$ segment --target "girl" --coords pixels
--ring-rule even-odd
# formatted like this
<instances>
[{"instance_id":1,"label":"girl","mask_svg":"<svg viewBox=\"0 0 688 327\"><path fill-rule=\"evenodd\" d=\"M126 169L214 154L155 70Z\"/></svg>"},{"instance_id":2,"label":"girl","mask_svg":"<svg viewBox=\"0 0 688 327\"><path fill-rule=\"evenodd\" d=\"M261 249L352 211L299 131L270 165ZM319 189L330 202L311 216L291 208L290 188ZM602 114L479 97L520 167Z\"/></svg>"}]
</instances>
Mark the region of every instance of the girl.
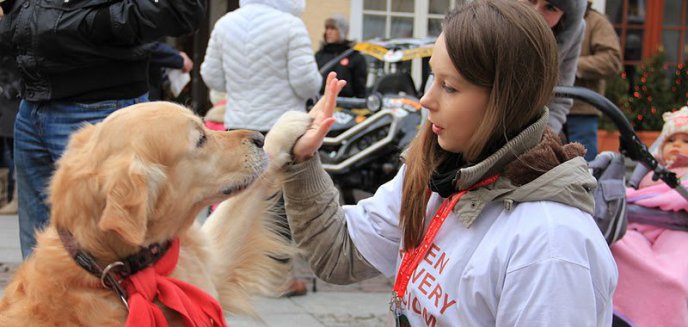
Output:
<instances>
[{"instance_id":1,"label":"girl","mask_svg":"<svg viewBox=\"0 0 688 327\"><path fill-rule=\"evenodd\" d=\"M373 197L360 201L357 205L340 207L336 190L315 154L331 124L335 96L345 83L329 75L326 94L310 113L314 120L312 127L297 141L293 149L294 164L286 167L291 176L284 186L286 208L295 241L305 251L313 270L324 280L342 284L356 282L382 273L396 280L391 300L392 317L399 325L423 326L610 326L612 317L611 297L617 281L616 267L608 247L590 214L594 206L591 191L597 183L588 172L581 145L562 145L555 134L546 128L549 114L545 104L550 100L557 77L557 44L543 18L525 4L514 0L475 0L449 14L435 45L430 63L436 79L420 102L429 110L428 120L405 154L405 164L394 179L379 188Z\"/></svg>"},{"instance_id":2,"label":"girl","mask_svg":"<svg viewBox=\"0 0 688 327\"><path fill-rule=\"evenodd\" d=\"M611 247L619 269L619 283L614 295L614 306L618 313L635 326L688 326L688 261L685 255L685 249L688 244L688 234L684 223L676 223L685 219L688 208L688 202L676 191L661 181L653 181L651 171L641 180L638 190L627 188L628 213L629 225L623 238ZM655 157L664 165L683 179L688 171L688 107L683 107L679 111L663 113L665 123L662 131L656 143L660 145L654 152ZM688 188L688 181L683 180L682 185Z\"/></svg>"}]
</instances>

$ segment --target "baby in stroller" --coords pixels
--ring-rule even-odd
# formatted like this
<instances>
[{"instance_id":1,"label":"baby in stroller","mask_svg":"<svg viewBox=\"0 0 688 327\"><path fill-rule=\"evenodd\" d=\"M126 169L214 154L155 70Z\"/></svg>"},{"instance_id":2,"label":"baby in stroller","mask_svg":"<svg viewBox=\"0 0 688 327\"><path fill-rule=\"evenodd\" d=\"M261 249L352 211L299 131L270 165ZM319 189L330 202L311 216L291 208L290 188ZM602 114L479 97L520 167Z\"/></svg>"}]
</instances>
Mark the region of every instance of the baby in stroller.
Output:
<instances>
[{"instance_id":1,"label":"baby in stroller","mask_svg":"<svg viewBox=\"0 0 688 327\"><path fill-rule=\"evenodd\" d=\"M617 263L619 274L618 284L613 298L614 308L617 314L633 326L688 326L688 258L685 254L685 250L688 246L688 229L685 224L688 217L688 201L673 189L660 181L653 181L650 172L639 182L637 190L629 188L626 194L628 206L628 226L624 237L612 245L611 249ZM688 106L678 111L664 114L665 123L653 153L660 162L682 178L688 171ZM688 179L680 183L688 187Z\"/></svg>"}]
</instances>

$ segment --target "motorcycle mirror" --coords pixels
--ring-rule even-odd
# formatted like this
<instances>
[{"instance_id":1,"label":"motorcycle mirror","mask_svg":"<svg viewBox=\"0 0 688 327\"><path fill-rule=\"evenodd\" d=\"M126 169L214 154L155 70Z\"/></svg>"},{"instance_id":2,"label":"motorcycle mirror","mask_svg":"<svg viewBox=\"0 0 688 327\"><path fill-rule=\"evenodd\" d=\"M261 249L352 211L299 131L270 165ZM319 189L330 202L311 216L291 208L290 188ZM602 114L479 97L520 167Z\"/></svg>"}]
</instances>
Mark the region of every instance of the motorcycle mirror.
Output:
<instances>
[{"instance_id":1,"label":"motorcycle mirror","mask_svg":"<svg viewBox=\"0 0 688 327\"><path fill-rule=\"evenodd\" d=\"M375 92L371 94L366 98L366 108L372 112L376 112L382 109L383 99L381 94L377 92Z\"/></svg>"}]
</instances>

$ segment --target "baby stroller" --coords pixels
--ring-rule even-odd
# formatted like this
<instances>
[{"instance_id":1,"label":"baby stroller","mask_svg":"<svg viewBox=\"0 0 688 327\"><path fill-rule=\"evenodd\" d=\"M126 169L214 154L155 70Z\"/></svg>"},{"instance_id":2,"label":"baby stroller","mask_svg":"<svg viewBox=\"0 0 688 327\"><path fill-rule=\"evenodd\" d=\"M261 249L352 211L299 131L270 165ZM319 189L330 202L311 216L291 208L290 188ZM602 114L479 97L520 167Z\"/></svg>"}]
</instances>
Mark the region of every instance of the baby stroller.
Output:
<instances>
[{"instance_id":1,"label":"baby stroller","mask_svg":"<svg viewBox=\"0 0 688 327\"><path fill-rule=\"evenodd\" d=\"M646 174L651 172L653 181L661 180L667 186L680 194L677 201L688 200L688 192L675 173L663 166L640 140L621 110L606 98L590 90L577 87L556 87L555 92L556 96L578 99L594 106L613 122L620 132L620 140L619 153L603 152L590 162L589 166L593 174L598 180L598 186L594 194L596 203L594 217L610 246L625 235L628 223L636 223L653 228L675 231L688 232L688 213L682 210L676 211L666 211L641 206L627 202L626 193L626 185L638 189L640 181ZM637 165L628 182L625 182L625 172L624 157L636 161ZM619 255L615 250L626 246L630 242L628 238L611 247L618 265L627 258ZM634 326L628 319L619 314L615 316L613 326L617 327ZM680 262L686 258L683 254L675 258L655 258L658 260ZM643 279L662 278L658 276L642 275ZM657 296L663 290L654 290L652 295ZM651 269L661 274L661 266ZM651 266L656 261L648 261L644 265ZM630 284L633 287L645 287L645 285ZM652 149L661 146L661 144L653 144ZM620 295L618 287L615 299ZM629 284L625 284L624 289L628 289ZM638 233L634 232L631 236L635 237ZM621 282L621 265L620 267L620 286ZM667 290L672 286L666 285ZM637 254L639 259L642 254ZM631 256L637 255L631 252ZM637 301L648 301L641 299Z\"/></svg>"}]
</instances>

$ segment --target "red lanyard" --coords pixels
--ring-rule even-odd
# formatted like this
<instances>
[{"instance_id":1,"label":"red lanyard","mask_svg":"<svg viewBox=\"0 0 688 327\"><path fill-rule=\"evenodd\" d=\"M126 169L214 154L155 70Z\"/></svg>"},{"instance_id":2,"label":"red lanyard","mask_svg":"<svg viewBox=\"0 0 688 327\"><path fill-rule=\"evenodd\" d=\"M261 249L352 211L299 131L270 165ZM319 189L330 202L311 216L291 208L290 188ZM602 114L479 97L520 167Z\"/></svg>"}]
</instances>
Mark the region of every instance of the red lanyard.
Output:
<instances>
[{"instance_id":1,"label":"red lanyard","mask_svg":"<svg viewBox=\"0 0 688 327\"><path fill-rule=\"evenodd\" d=\"M489 185L497 181L499 175L494 175L480 181L469 188L453 195L445 199L433 218L423 239L419 246L406 252L403 256L395 282L394 289L397 301L403 298L412 274L415 270L420 262L425 256L440 229L447 217L461 197L471 190L481 187Z\"/></svg>"}]
</instances>

